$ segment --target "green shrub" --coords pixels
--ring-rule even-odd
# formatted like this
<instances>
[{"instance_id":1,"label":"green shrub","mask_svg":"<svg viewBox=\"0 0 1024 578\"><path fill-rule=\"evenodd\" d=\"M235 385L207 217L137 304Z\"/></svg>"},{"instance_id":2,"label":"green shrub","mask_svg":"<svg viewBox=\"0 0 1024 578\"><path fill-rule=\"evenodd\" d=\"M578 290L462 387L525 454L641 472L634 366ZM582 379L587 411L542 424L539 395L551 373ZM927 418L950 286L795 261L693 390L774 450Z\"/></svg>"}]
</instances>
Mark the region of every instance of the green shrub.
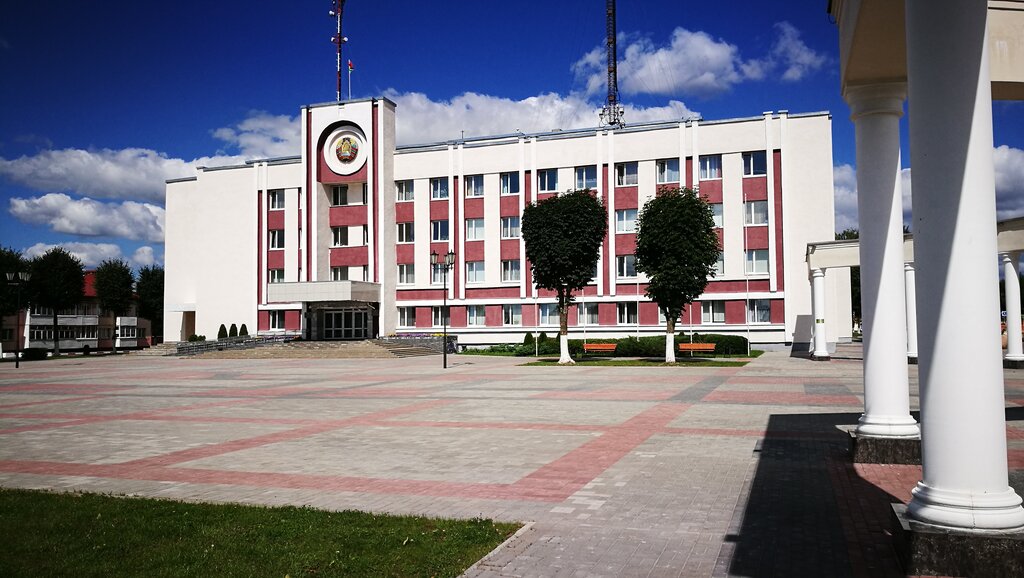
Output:
<instances>
[{"instance_id":1,"label":"green shrub","mask_svg":"<svg viewBox=\"0 0 1024 578\"><path fill-rule=\"evenodd\" d=\"M228 335L228 337L233 338L238 337L238 330L237 325L233 323L230 327Z\"/></svg>"},{"instance_id":2,"label":"green shrub","mask_svg":"<svg viewBox=\"0 0 1024 578\"><path fill-rule=\"evenodd\" d=\"M223 324L221 324L218 331L218 340L225 339L228 337L228 332L226 326Z\"/></svg>"},{"instance_id":3,"label":"green shrub","mask_svg":"<svg viewBox=\"0 0 1024 578\"><path fill-rule=\"evenodd\" d=\"M541 345L550 340L546 333L542 331L537 338L537 342Z\"/></svg>"},{"instance_id":4,"label":"green shrub","mask_svg":"<svg viewBox=\"0 0 1024 578\"><path fill-rule=\"evenodd\" d=\"M199 335L193 334L188 337L188 342L204 342L207 340L206 339L205 335Z\"/></svg>"},{"instance_id":5,"label":"green shrub","mask_svg":"<svg viewBox=\"0 0 1024 578\"><path fill-rule=\"evenodd\" d=\"M21 359L25 361L37 361L46 359L48 352L47 348L37 347L31 347L23 350Z\"/></svg>"},{"instance_id":6,"label":"green shrub","mask_svg":"<svg viewBox=\"0 0 1024 578\"><path fill-rule=\"evenodd\" d=\"M716 346L715 353L737 355L746 354L748 345L745 337L737 335L705 334L693 333L693 342L698 343L714 343ZM690 342L689 334L681 334L676 337L676 342Z\"/></svg>"},{"instance_id":7,"label":"green shrub","mask_svg":"<svg viewBox=\"0 0 1024 578\"><path fill-rule=\"evenodd\" d=\"M534 336L532 332L527 332L524 337L523 341L522 346L534 347L535 341Z\"/></svg>"},{"instance_id":8,"label":"green shrub","mask_svg":"<svg viewBox=\"0 0 1024 578\"><path fill-rule=\"evenodd\" d=\"M240 326L239 332L239 336L242 337L246 337L249 335L246 324L244 323Z\"/></svg>"}]
</instances>

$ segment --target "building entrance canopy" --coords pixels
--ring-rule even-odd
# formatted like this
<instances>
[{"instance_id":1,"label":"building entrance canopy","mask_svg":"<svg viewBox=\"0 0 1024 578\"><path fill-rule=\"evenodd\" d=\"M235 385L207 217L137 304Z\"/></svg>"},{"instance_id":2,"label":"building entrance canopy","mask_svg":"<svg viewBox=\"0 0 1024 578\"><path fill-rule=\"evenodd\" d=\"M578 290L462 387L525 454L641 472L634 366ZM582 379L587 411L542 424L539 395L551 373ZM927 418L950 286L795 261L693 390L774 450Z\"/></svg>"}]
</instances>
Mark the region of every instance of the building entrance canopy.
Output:
<instances>
[{"instance_id":1,"label":"building entrance canopy","mask_svg":"<svg viewBox=\"0 0 1024 578\"><path fill-rule=\"evenodd\" d=\"M296 303L325 302L349 302L380 303L381 286L377 283L354 281L319 281L317 282L285 282L268 284L268 302Z\"/></svg>"}]
</instances>

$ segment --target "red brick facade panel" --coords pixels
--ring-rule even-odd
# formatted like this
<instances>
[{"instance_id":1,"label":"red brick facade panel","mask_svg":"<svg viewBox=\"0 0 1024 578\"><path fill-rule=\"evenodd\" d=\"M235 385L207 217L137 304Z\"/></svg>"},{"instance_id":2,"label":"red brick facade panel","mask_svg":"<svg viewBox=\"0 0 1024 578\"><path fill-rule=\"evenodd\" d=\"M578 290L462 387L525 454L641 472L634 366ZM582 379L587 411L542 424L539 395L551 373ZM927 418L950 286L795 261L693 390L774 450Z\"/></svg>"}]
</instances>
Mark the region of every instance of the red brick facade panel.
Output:
<instances>
[{"instance_id":1,"label":"red brick facade panel","mask_svg":"<svg viewBox=\"0 0 1024 578\"><path fill-rule=\"evenodd\" d=\"M464 204L465 218L469 219L474 218L484 218L484 198L466 198Z\"/></svg>"},{"instance_id":2,"label":"red brick facade panel","mask_svg":"<svg viewBox=\"0 0 1024 578\"><path fill-rule=\"evenodd\" d=\"M508 239L500 241L500 255L502 260L512 260L519 259L519 247L520 243L518 239Z\"/></svg>"},{"instance_id":3,"label":"red brick facade panel","mask_svg":"<svg viewBox=\"0 0 1024 578\"><path fill-rule=\"evenodd\" d=\"M722 180L718 179L714 180L702 180L699 184L699 190L700 196L706 199L710 203L721 203L723 198Z\"/></svg>"},{"instance_id":4,"label":"red brick facade panel","mask_svg":"<svg viewBox=\"0 0 1024 578\"><path fill-rule=\"evenodd\" d=\"M749 226L745 228L746 244L746 248L750 250L759 249L765 249L769 247L768 230L768 226Z\"/></svg>"},{"instance_id":5,"label":"red brick facade panel","mask_svg":"<svg viewBox=\"0 0 1024 578\"><path fill-rule=\"evenodd\" d=\"M364 225L368 223L367 208L361 205L343 206L331 207L329 210L329 223L331 227L340 226L353 226Z\"/></svg>"},{"instance_id":6,"label":"red brick facade panel","mask_svg":"<svg viewBox=\"0 0 1024 578\"><path fill-rule=\"evenodd\" d=\"M485 258L485 241L467 241L465 244L465 261L469 262L472 261L483 261Z\"/></svg>"},{"instance_id":7,"label":"red brick facade panel","mask_svg":"<svg viewBox=\"0 0 1024 578\"><path fill-rule=\"evenodd\" d=\"M415 244L398 244L396 247L396 263L403 264L410 264L415 263Z\"/></svg>"},{"instance_id":8,"label":"red brick facade panel","mask_svg":"<svg viewBox=\"0 0 1024 578\"><path fill-rule=\"evenodd\" d=\"M359 266L368 265L369 260L368 247L364 246L358 246L356 247L345 247L331 248L329 262L331 267L340 266Z\"/></svg>"},{"instance_id":9,"label":"red brick facade panel","mask_svg":"<svg viewBox=\"0 0 1024 578\"><path fill-rule=\"evenodd\" d=\"M744 177L742 180L742 190L744 197L747 201L767 200L767 177L761 177Z\"/></svg>"},{"instance_id":10,"label":"red brick facade panel","mask_svg":"<svg viewBox=\"0 0 1024 578\"><path fill-rule=\"evenodd\" d=\"M285 228L284 210L270 210L267 214L267 228L270 230L279 230Z\"/></svg>"},{"instance_id":11,"label":"red brick facade panel","mask_svg":"<svg viewBox=\"0 0 1024 578\"><path fill-rule=\"evenodd\" d=\"M727 324L746 324L746 302L742 300L728 300L725 304L725 319Z\"/></svg>"},{"instance_id":12,"label":"red brick facade panel","mask_svg":"<svg viewBox=\"0 0 1024 578\"><path fill-rule=\"evenodd\" d=\"M638 208L638 187L634 186L630 186L628 187L617 187L615 190L615 210L631 208Z\"/></svg>"}]
</instances>

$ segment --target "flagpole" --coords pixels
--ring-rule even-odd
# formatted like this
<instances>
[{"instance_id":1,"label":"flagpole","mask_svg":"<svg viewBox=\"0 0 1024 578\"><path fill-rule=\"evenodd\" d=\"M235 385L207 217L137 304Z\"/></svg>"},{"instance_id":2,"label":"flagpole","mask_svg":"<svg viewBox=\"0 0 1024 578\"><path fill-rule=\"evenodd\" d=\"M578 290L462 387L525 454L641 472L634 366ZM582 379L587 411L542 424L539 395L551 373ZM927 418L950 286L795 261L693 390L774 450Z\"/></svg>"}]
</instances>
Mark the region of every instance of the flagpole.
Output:
<instances>
[{"instance_id":1,"label":"flagpole","mask_svg":"<svg viewBox=\"0 0 1024 578\"><path fill-rule=\"evenodd\" d=\"M351 102L352 96L351 76L353 69L353 65L351 59L348 62L348 98Z\"/></svg>"}]
</instances>

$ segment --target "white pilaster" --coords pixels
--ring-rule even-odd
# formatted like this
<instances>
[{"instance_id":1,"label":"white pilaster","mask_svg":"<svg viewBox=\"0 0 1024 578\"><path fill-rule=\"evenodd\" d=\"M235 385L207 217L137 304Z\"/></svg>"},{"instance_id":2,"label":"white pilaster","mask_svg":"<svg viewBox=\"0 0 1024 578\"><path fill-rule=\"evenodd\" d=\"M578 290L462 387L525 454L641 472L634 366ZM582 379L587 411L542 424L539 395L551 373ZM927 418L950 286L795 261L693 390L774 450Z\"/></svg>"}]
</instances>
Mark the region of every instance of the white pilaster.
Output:
<instances>
[{"instance_id":1,"label":"white pilaster","mask_svg":"<svg viewBox=\"0 0 1024 578\"><path fill-rule=\"evenodd\" d=\"M906 90L902 82L852 87L844 95L851 108L851 119L855 122L859 221L860 231L861 295L863 319L863 355L865 408L857 429L858 435L881 437L917 437L920 433L918 425L910 415L907 361L907 325L903 263L902 195L899 175L900 165L899 124Z\"/></svg>"},{"instance_id":2,"label":"white pilaster","mask_svg":"<svg viewBox=\"0 0 1024 578\"><path fill-rule=\"evenodd\" d=\"M916 303L916 283L914 265L913 263L904 263L904 270L905 276L906 298L907 332L907 358L916 361L918 356L917 326Z\"/></svg>"},{"instance_id":3,"label":"white pilaster","mask_svg":"<svg viewBox=\"0 0 1024 578\"><path fill-rule=\"evenodd\" d=\"M908 82L912 114L909 134L915 182L913 189L915 266L922 283L918 286L923 478L913 490L907 513L919 521L968 531L1024 528L1024 513L1020 498L1008 484L1003 375L1000 347L997 271L991 258L997 254L993 156L991 84L988 53L986 3L952 0L906 0L906 26Z\"/></svg>"},{"instance_id":4,"label":"white pilaster","mask_svg":"<svg viewBox=\"0 0 1024 578\"><path fill-rule=\"evenodd\" d=\"M825 316L825 271L821 269L812 269L812 308L814 320L812 358L826 360L830 357L827 347L827 328Z\"/></svg>"},{"instance_id":5,"label":"white pilaster","mask_svg":"<svg viewBox=\"0 0 1024 578\"><path fill-rule=\"evenodd\" d=\"M1020 282L1018 268L1020 253L1015 252L1000 254L1004 273L1006 312L1007 351L1005 359L1013 361L1019 361L1024 360L1024 347L1022 343L1020 289Z\"/></svg>"}]
</instances>

